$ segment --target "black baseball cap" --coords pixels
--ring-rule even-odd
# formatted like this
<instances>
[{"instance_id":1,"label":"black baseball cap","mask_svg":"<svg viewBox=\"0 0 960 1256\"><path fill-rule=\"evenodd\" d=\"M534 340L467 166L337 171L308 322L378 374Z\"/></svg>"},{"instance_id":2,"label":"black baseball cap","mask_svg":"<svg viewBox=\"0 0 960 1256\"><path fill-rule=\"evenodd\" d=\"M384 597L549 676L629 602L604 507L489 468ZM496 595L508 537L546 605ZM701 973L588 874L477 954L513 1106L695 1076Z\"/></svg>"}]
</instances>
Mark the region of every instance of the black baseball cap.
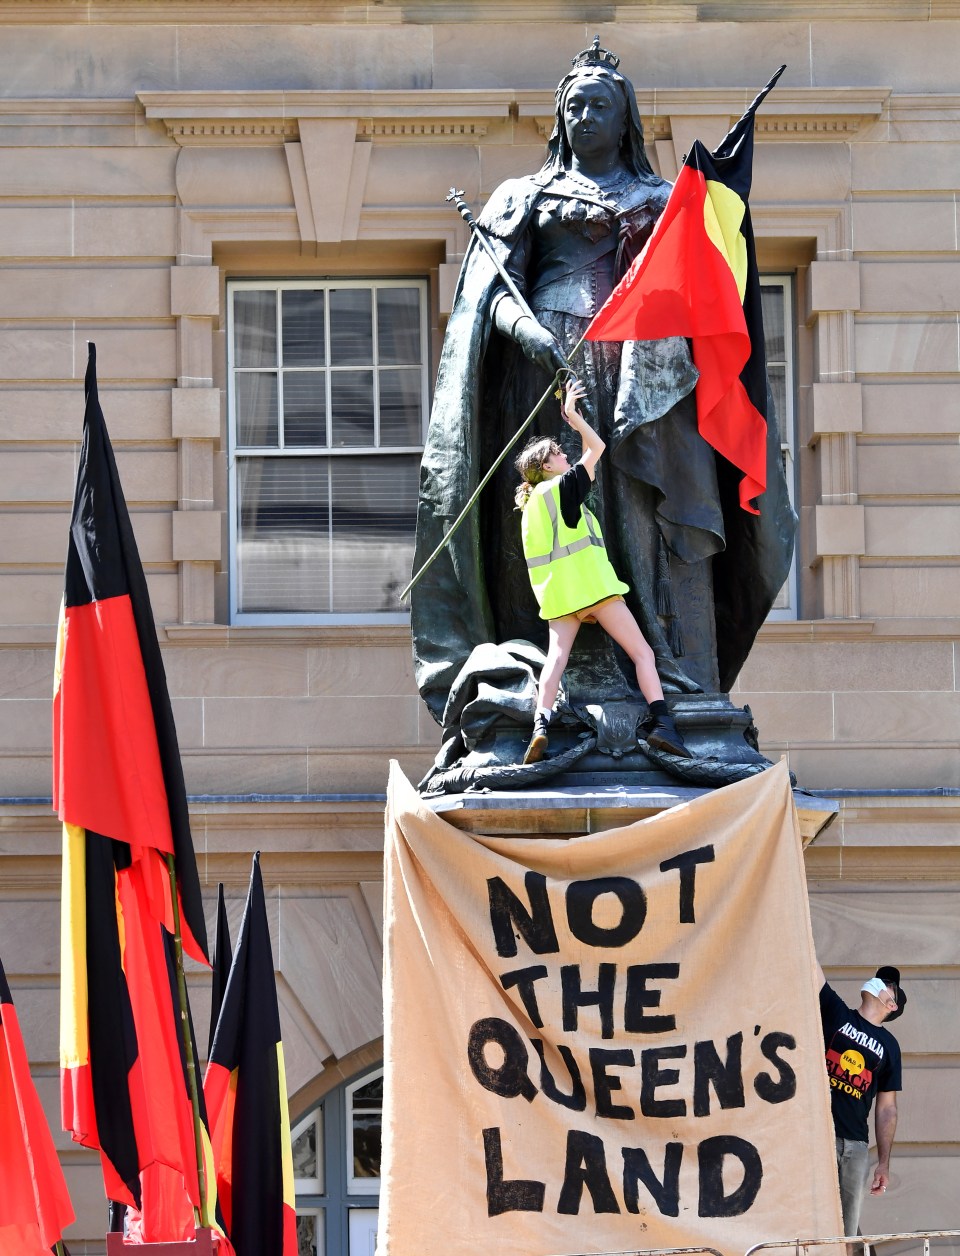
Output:
<instances>
[{"instance_id":1,"label":"black baseball cap","mask_svg":"<svg viewBox=\"0 0 960 1256\"><path fill-rule=\"evenodd\" d=\"M902 1015L907 1001L907 997L900 984L900 970L890 965L880 966L875 975L882 980L885 984L893 986L897 1002L897 1009L885 1016L885 1022L891 1021Z\"/></svg>"}]
</instances>

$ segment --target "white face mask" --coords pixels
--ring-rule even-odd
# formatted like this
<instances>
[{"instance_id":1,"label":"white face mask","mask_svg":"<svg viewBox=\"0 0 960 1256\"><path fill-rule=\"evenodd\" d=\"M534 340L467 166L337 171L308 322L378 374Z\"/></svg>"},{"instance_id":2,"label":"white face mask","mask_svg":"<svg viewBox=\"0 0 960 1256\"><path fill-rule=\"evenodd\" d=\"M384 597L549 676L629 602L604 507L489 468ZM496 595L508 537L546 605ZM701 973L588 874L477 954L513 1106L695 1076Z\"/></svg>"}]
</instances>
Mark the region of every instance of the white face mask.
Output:
<instances>
[{"instance_id":1,"label":"white face mask","mask_svg":"<svg viewBox=\"0 0 960 1256\"><path fill-rule=\"evenodd\" d=\"M866 993L881 999L888 1004L893 998L885 982L880 977L875 977L865 982L861 988L861 993Z\"/></svg>"}]
</instances>

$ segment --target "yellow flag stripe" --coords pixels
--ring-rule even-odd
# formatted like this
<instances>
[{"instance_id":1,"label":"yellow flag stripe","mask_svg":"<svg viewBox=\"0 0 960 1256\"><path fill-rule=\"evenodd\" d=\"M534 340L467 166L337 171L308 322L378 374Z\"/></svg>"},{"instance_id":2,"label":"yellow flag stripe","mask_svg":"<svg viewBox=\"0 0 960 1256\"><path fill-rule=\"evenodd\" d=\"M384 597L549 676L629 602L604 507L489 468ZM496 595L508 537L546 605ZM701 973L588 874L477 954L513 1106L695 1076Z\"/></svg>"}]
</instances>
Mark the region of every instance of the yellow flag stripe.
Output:
<instances>
[{"instance_id":1,"label":"yellow flag stripe","mask_svg":"<svg viewBox=\"0 0 960 1256\"><path fill-rule=\"evenodd\" d=\"M62 1068L75 1068L89 1064L88 1007L86 941L86 912L85 831L82 827L65 823L63 829L61 920L60 1061Z\"/></svg>"},{"instance_id":2,"label":"yellow flag stripe","mask_svg":"<svg viewBox=\"0 0 960 1256\"><path fill-rule=\"evenodd\" d=\"M735 278L741 303L745 295L747 271L747 245L741 230L746 205L739 196L724 184L714 180L706 180L707 193L704 205L705 228L709 237L727 261Z\"/></svg>"},{"instance_id":3,"label":"yellow flag stripe","mask_svg":"<svg viewBox=\"0 0 960 1256\"><path fill-rule=\"evenodd\" d=\"M282 1172L283 1190L283 1202L291 1208L295 1210L295 1196L291 1133L282 1042L278 1041L277 1046L279 1088L280 1092Z\"/></svg>"}]
</instances>

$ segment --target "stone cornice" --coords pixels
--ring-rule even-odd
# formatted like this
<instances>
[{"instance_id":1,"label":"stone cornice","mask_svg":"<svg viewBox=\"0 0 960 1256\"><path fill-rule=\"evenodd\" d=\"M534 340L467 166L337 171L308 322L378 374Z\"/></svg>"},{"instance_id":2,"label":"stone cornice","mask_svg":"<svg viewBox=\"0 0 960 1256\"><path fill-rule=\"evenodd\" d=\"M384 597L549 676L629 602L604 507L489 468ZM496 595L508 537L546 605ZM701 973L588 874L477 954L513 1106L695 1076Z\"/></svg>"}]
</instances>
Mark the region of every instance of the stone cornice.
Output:
<instances>
[{"instance_id":1,"label":"stone cornice","mask_svg":"<svg viewBox=\"0 0 960 1256\"><path fill-rule=\"evenodd\" d=\"M183 648L209 647L224 648L234 645L271 647L300 645L327 648L396 645L410 646L410 628L406 624L383 625L370 624L284 625L169 624L157 626L162 645ZM763 643L802 642L813 644L854 640L954 640L960 638L960 619L953 617L934 618L901 617L878 619L838 619L769 621L761 627L757 640ZM52 648L56 639L55 625L0 625L0 649Z\"/></svg>"},{"instance_id":2,"label":"stone cornice","mask_svg":"<svg viewBox=\"0 0 960 1256\"><path fill-rule=\"evenodd\" d=\"M881 117L892 96L889 88L778 88L758 112L755 129L758 140L810 140L849 138ZM753 89L679 88L637 91L637 100L647 140L667 139L672 135L671 118L723 118L731 123L743 114L755 94ZM542 136L549 136L554 123L554 99L552 91L517 92L518 116L534 118Z\"/></svg>"},{"instance_id":3,"label":"stone cornice","mask_svg":"<svg viewBox=\"0 0 960 1256\"><path fill-rule=\"evenodd\" d=\"M34 24L69 25L179 23L187 25L214 23L269 25L304 23L398 25L404 23L522 22L585 21L582 0L474 0L466 7L458 0L273 0L266 4L261 0L0 0L0 24ZM644 22L673 23L819 21L943 21L960 17L960 0L817 0L791 0L790 4L759 0L614 0L589 8L591 22Z\"/></svg>"},{"instance_id":4,"label":"stone cornice","mask_svg":"<svg viewBox=\"0 0 960 1256\"><path fill-rule=\"evenodd\" d=\"M384 90L333 91L167 92L140 92L137 97L148 119L162 121L170 137L180 145L231 143L278 144L298 138L300 120L356 120L358 138L388 142L418 142L484 138L491 124L508 122L515 95L512 91L432 90L414 91Z\"/></svg>"},{"instance_id":5,"label":"stone cornice","mask_svg":"<svg viewBox=\"0 0 960 1256\"><path fill-rule=\"evenodd\" d=\"M427 90L140 92L137 97L148 120L162 122L170 138L179 144L281 144L298 136L300 119L356 120L358 138L383 142L417 142L483 138L492 125L508 123L513 117L533 121L545 138L552 131L554 102L552 91ZM772 96L757 120L757 137L762 140L820 140L852 137L882 116L892 96L888 88L783 88ZM689 89L638 91L638 102L648 140L670 139L673 118L715 118L731 122L750 104L753 89Z\"/></svg>"}]
</instances>

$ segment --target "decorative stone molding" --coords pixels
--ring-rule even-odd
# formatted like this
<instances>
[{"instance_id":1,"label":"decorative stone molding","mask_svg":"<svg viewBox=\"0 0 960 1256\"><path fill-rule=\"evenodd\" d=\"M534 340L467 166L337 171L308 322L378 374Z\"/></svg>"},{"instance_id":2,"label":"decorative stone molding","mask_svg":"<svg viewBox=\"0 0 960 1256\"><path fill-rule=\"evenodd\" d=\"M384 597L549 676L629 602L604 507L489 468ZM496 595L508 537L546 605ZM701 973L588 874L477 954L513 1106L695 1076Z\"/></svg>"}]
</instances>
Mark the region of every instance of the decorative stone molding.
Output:
<instances>
[{"instance_id":1,"label":"decorative stone molding","mask_svg":"<svg viewBox=\"0 0 960 1256\"><path fill-rule=\"evenodd\" d=\"M760 141L800 140L805 141L849 139L881 118L891 98L891 90L884 88L777 88L765 102L757 116L755 134ZM673 118L689 117L724 119L725 129L741 116L753 98L753 89L664 89L649 91L637 90L637 100L647 143L673 137ZM533 118L542 137L548 138L554 125L554 94L546 91L517 91L516 96L518 117Z\"/></svg>"},{"instance_id":2,"label":"decorative stone molding","mask_svg":"<svg viewBox=\"0 0 960 1256\"><path fill-rule=\"evenodd\" d=\"M511 115L534 122L541 136L547 139L554 125L554 95L552 91L421 90L295 91L143 91L137 97L148 120L162 121L170 138L180 145L229 143L280 144L299 137L299 119L356 119L358 138L393 143L482 139L494 124L508 122ZM878 88L777 88L757 117L756 132L759 140L832 140L851 137L880 118L890 101L890 89ZM748 107L754 90L745 89L670 89L637 91L637 100L647 139L651 142L672 137L674 117L713 117L728 125Z\"/></svg>"},{"instance_id":3,"label":"decorative stone molding","mask_svg":"<svg viewBox=\"0 0 960 1256\"><path fill-rule=\"evenodd\" d=\"M443 141L484 138L492 124L508 122L515 94L511 91L447 90L426 89L419 91L379 90L335 91L232 91L140 92L137 97L148 120L161 121L169 137L180 145L241 144L278 145L301 138L301 121L355 121L358 139L390 143Z\"/></svg>"},{"instance_id":4,"label":"decorative stone molding","mask_svg":"<svg viewBox=\"0 0 960 1256\"><path fill-rule=\"evenodd\" d=\"M319 6L311 0L193 0L99 0L65 5L63 0L4 0L0 24L124 24L229 22L235 25L325 24L370 23L372 6L362 0L351 0ZM960 17L960 0L815 0L644 0L640 3L604 5L600 12L609 12L607 19L623 24L661 22L708 24L712 22L899 21L926 22ZM467 8L458 0L376 0L376 22L394 27L403 23L524 22L550 23L562 21L584 23L584 5L578 0L473 0Z\"/></svg>"},{"instance_id":5,"label":"decorative stone molding","mask_svg":"<svg viewBox=\"0 0 960 1256\"><path fill-rule=\"evenodd\" d=\"M231 121L222 121L210 119L193 122L164 119L168 137L181 146L230 143L234 145L238 142L269 145L281 143L297 137L298 129L295 121L281 119L268 122L260 122L250 119Z\"/></svg>"}]
</instances>

